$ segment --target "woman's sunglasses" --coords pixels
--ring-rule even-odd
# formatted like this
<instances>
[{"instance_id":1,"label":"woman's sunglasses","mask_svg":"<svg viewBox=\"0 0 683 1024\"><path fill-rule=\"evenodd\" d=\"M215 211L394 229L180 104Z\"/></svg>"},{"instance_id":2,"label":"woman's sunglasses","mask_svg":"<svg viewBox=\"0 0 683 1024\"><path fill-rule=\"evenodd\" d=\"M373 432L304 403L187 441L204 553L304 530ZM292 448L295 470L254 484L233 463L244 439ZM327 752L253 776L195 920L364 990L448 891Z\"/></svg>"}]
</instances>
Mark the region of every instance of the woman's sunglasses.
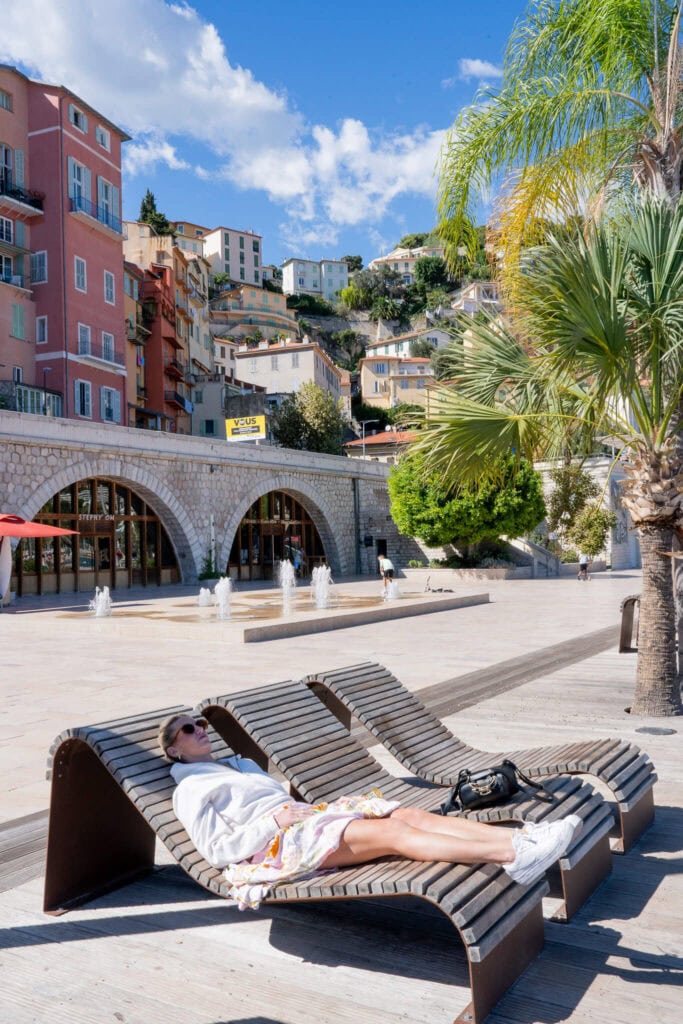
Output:
<instances>
[{"instance_id":1,"label":"woman's sunglasses","mask_svg":"<svg viewBox=\"0 0 683 1024\"><path fill-rule=\"evenodd\" d=\"M187 735L191 735L199 728L206 730L209 723L205 718L200 717L193 722L186 722L180 727L174 737L173 743L181 732Z\"/></svg>"}]
</instances>

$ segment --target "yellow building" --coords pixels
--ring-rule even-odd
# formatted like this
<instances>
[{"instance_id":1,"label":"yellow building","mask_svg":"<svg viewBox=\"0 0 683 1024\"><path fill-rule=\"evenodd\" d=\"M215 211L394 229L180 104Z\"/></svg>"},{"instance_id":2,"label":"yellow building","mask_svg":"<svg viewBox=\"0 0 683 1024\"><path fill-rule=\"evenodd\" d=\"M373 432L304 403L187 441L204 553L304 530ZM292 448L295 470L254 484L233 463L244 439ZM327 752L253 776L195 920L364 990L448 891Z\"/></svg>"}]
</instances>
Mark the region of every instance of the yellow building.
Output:
<instances>
[{"instance_id":1,"label":"yellow building","mask_svg":"<svg viewBox=\"0 0 683 1024\"><path fill-rule=\"evenodd\" d=\"M242 341L252 336L258 329L262 338L268 340L280 336L298 337L299 329L294 312L288 309L284 295L251 285L244 284L224 291L210 303L212 333L215 339L226 338Z\"/></svg>"},{"instance_id":2,"label":"yellow building","mask_svg":"<svg viewBox=\"0 0 683 1024\"><path fill-rule=\"evenodd\" d=\"M424 406L426 402L426 385L434 379L430 359L424 358L383 355L365 356L360 362L360 381L362 400L368 405L386 409L405 403Z\"/></svg>"}]
</instances>

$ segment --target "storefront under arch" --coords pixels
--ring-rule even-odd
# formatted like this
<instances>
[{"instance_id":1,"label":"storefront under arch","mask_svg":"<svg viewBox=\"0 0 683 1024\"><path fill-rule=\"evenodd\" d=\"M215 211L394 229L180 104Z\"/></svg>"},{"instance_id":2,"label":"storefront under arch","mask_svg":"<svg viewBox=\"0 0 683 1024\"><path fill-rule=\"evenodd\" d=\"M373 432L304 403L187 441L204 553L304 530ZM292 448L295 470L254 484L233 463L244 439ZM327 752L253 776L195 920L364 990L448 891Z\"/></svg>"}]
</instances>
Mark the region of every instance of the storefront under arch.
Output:
<instances>
[{"instance_id":1,"label":"storefront under arch","mask_svg":"<svg viewBox=\"0 0 683 1024\"><path fill-rule=\"evenodd\" d=\"M105 478L90 478L69 485L54 495L34 517L36 521L79 532L77 536L23 539L16 549L12 587L19 595L59 593L94 590L95 586L119 589L179 582L180 576L176 556L166 531L153 507L132 489L121 482Z\"/></svg>"},{"instance_id":2,"label":"storefront under arch","mask_svg":"<svg viewBox=\"0 0 683 1024\"><path fill-rule=\"evenodd\" d=\"M262 495L253 503L240 523L232 543L228 564L229 575L235 579L251 580L270 579L275 577L278 562L285 559L291 560L300 577L310 576L313 568L327 561L325 549L319 533L312 518L302 503L287 491L277 490Z\"/></svg>"}]
</instances>

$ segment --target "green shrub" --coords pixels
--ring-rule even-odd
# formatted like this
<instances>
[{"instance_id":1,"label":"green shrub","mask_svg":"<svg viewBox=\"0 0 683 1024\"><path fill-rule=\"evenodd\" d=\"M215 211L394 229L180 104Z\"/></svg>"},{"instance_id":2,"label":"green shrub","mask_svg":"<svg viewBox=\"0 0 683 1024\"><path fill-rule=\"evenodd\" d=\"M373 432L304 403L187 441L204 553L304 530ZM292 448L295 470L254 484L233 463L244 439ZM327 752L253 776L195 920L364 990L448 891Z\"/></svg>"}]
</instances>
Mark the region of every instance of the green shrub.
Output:
<instances>
[{"instance_id":1,"label":"green shrub","mask_svg":"<svg viewBox=\"0 0 683 1024\"><path fill-rule=\"evenodd\" d=\"M412 559L408 561L408 568L422 568L424 563L420 560Z\"/></svg>"},{"instance_id":2,"label":"green shrub","mask_svg":"<svg viewBox=\"0 0 683 1024\"><path fill-rule=\"evenodd\" d=\"M577 551L570 548L566 548L561 551L560 556L560 560L563 564L572 563L577 563L578 561L579 555Z\"/></svg>"}]
</instances>

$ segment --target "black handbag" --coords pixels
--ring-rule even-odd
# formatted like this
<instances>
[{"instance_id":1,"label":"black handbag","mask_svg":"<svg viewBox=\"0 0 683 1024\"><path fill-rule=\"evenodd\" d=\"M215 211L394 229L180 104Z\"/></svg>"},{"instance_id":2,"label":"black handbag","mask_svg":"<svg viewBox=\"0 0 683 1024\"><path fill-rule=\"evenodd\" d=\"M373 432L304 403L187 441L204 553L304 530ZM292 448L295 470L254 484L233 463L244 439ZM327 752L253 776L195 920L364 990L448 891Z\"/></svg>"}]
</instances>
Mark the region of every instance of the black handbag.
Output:
<instances>
[{"instance_id":1,"label":"black handbag","mask_svg":"<svg viewBox=\"0 0 683 1024\"><path fill-rule=\"evenodd\" d=\"M551 801L555 798L540 785L529 778L510 759L505 759L499 764L486 769L474 770L462 769L448 799L440 806L441 814L446 815L451 811L468 811L502 803L520 791L520 781L533 788L541 799Z\"/></svg>"}]
</instances>

